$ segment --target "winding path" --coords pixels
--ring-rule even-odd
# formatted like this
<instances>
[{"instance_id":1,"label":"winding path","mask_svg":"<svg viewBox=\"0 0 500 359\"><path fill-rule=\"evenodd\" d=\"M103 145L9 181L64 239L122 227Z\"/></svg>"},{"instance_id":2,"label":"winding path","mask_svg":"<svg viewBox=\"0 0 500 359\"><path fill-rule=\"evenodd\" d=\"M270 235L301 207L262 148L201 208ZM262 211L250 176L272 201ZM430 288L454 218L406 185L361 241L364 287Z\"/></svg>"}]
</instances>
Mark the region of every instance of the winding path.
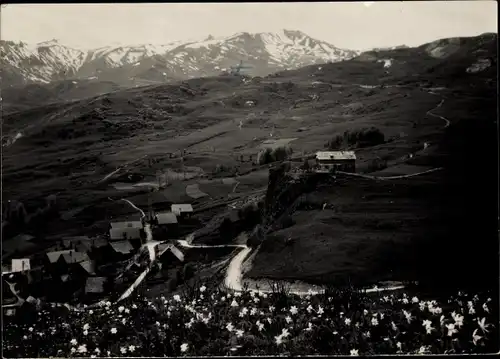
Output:
<instances>
[{"instance_id":1,"label":"winding path","mask_svg":"<svg viewBox=\"0 0 500 359\"><path fill-rule=\"evenodd\" d=\"M446 128L449 127L450 123L450 121L444 117L433 113L431 112L439 108L443 105L444 101L444 99L442 99L442 100L434 109L427 111L427 115L433 116L434 117L439 118L445 121L445 126L442 128ZM428 93L434 94L436 94L432 92L430 92Z\"/></svg>"}]
</instances>

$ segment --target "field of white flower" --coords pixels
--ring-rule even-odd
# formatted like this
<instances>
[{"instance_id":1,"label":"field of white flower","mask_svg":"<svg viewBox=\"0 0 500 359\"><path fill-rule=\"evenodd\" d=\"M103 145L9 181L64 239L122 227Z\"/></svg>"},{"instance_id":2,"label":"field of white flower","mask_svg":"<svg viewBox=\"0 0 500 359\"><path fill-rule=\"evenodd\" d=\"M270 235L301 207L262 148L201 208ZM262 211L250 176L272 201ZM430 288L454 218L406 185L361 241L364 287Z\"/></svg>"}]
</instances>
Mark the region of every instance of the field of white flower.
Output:
<instances>
[{"instance_id":1,"label":"field of white flower","mask_svg":"<svg viewBox=\"0 0 500 359\"><path fill-rule=\"evenodd\" d=\"M423 300L405 293L368 295L348 290L328 290L324 293L298 297L280 289L268 294L249 291L229 293L218 289L208 289L202 285L170 298L161 297L152 301L136 297L120 303L101 302L96 309L69 310L64 306L50 305L22 318L4 317L3 353L5 357L71 357L235 355L303 355L307 354L360 355L410 353L414 354L461 353L490 353L498 351L498 304L488 295L469 295L461 292L443 302Z\"/></svg>"}]
</instances>

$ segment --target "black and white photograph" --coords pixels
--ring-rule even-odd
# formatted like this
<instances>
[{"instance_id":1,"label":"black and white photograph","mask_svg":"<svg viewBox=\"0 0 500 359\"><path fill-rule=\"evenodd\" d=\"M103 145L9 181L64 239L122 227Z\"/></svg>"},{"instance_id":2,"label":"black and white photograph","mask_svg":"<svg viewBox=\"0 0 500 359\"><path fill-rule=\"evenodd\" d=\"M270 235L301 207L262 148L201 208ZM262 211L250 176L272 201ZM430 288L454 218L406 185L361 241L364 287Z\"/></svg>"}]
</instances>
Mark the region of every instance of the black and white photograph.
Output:
<instances>
[{"instance_id":1,"label":"black and white photograph","mask_svg":"<svg viewBox=\"0 0 500 359\"><path fill-rule=\"evenodd\" d=\"M218 3L6 3L0 9L2 328L2 358L282 356L334 356L494 354L500 352L499 311L500 264L499 243L497 1L394 1Z\"/></svg>"}]
</instances>

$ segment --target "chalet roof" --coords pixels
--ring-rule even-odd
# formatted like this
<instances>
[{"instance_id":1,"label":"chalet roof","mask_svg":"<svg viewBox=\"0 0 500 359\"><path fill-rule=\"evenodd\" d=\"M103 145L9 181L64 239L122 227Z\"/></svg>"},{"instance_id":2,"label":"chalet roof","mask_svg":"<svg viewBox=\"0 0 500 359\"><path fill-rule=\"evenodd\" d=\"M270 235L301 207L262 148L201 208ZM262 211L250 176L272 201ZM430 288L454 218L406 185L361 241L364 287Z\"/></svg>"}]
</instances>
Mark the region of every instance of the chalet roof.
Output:
<instances>
[{"instance_id":1,"label":"chalet roof","mask_svg":"<svg viewBox=\"0 0 500 359\"><path fill-rule=\"evenodd\" d=\"M96 237L98 238L92 238L91 241L91 247L95 247L98 248L103 247L108 245L108 240L107 240L104 238Z\"/></svg>"},{"instance_id":2,"label":"chalet roof","mask_svg":"<svg viewBox=\"0 0 500 359\"><path fill-rule=\"evenodd\" d=\"M356 159L356 156L354 151L323 151L321 152L317 152L316 155L316 159L319 160L349 160Z\"/></svg>"},{"instance_id":3,"label":"chalet roof","mask_svg":"<svg viewBox=\"0 0 500 359\"><path fill-rule=\"evenodd\" d=\"M79 263L82 268L89 274L95 274L95 262L90 260L88 260Z\"/></svg>"},{"instance_id":4,"label":"chalet roof","mask_svg":"<svg viewBox=\"0 0 500 359\"><path fill-rule=\"evenodd\" d=\"M177 218L177 216L172 212L164 212L160 213L157 213L156 215L158 222L158 224L173 224L178 223Z\"/></svg>"},{"instance_id":5,"label":"chalet roof","mask_svg":"<svg viewBox=\"0 0 500 359\"><path fill-rule=\"evenodd\" d=\"M66 263L69 264L74 264L89 260L89 259L88 255L84 252L71 251L68 253L63 253L61 256Z\"/></svg>"},{"instance_id":6,"label":"chalet roof","mask_svg":"<svg viewBox=\"0 0 500 359\"><path fill-rule=\"evenodd\" d=\"M175 213L188 212L193 212L193 208L191 204L172 204L171 207L171 211Z\"/></svg>"},{"instance_id":7,"label":"chalet roof","mask_svg":"<svg viewBox=\"0 0 500 359\"><path fill-rule=\"evenodd\" d=\"M60 251L48 252L46 254L50 262L53 263L57 262L59 258L62 254L71 252L71 250L64 250Z\"/></svg>"},{"instance_id":8,"label":"chalet roof","mask_svg":"<svg viewBox=\"0 0 500 359\"><path fill-rule=\"evenodd\" d=\"M103 293L104 291L104 284L108 278L104 277L88 277L86 281L85 292L88 293Z\"/></svg>"},{"instance_id":9,"label":"chalet roof","mask_svg":"<svg viewBox=\"0 0 500 359\"><path fill-rule=\"evenodd\" d=\"M128 239L139 239L141 236L140 228L111 228L109 234L110 232L110 238L114 240L124 239L124 237Z\"/></svg>"},{"instance_id":10,"label":"chalet roof","mask_svg":"<svg viewBox=\"0 0 500 359\"><path fill-rule=\"evenodd\" d=\"M113 250L119 253L126 254L128 254L134 250L134 249L130 242L127 240L128 241L123 241L111 242L109 243Z\"/></svg>"},{"instance_id":11,"label":"chalet roof","mask_svg":"<svg viewBox=\"0 0 500 359\"><path fill-rule=\"evenodd\" d=\"M138 228L142 229L143 227L143 225L141 221L126 221L124 222L112 222L111 224L111 228Z\"/></svg>"},{"instance_id":12,"label":"chalet roof","mask_svg":"<svg viewBox=\"0 0 500 359\"><path fill-rule=\"evenodd\" d=\"M169 244L160 244L158 247L160 252L160 256L163 256L165 253L170 252L181 261L184 261L184 255L176 246L171 243L167 243Z\"/></svg>"}]
</instances>

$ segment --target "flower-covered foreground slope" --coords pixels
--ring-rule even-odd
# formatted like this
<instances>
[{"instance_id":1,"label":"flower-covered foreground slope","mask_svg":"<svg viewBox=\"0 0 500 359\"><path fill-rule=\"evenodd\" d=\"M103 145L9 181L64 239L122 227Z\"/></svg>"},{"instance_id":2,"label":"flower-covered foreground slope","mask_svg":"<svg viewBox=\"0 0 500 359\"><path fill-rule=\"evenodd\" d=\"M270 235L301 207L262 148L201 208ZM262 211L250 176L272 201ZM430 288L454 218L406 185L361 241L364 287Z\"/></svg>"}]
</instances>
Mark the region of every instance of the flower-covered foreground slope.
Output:
<instances>
[{"instance_id":1,"label":"flower-covered foreground slope","mask_svg":"<svg viewBox=\"0 0 500 359\"><path fill-rule=\"evenodd\" d=\"M14 319L4 318L4 356L9 357L72 357L213 355L318 354L366 355L386 353L485 353L498 351L498 315L496 302L487 295L469 295L461 293L442 303L435 301L424 301L406 294L371 296L350 292L329 292L299 297L282 291L269 294L254 292L229 293L217 290L209 291L203 286L186 295L175 295L171 298L162 297L152 301L145 299L133 299L117 305L102 301L98 308L68 311L64 306L49 306L37 312Z\"/></svg>"}]
</instances>

